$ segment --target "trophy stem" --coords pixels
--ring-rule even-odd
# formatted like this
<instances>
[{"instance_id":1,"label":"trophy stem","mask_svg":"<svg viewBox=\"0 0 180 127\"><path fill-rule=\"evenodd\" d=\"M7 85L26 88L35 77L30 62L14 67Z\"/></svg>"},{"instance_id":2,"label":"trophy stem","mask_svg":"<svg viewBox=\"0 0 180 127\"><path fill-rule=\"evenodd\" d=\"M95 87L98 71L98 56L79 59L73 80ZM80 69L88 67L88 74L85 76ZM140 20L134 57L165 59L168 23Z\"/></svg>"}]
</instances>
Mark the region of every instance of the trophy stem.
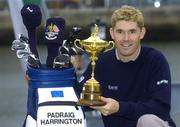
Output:
<instances>
[{"instance_id":1,"label":"trophy stem","mask_svg":"<svg viewBox=\"0 0 180 127\"><path fill-rule=\"evenodd\" d=\"M92 70L91 77L95 78L94 77L94 73L95 67L95 62L91 62Z\"/></svg>"},{"instance_id":2,"label":"trophy stem","mask_svg":"<svg viewBox=\"0 0 180 127\"><path fill-rule=\"evenodd\" d=\"M95 67L96 63L95 63L97 59L96 54L96 52L92 52L91 55L90 60L91 58L91 62L92 70L91 77L95 78L94 77L95 73L94 75Z\"/></svg>"}]
</instances>

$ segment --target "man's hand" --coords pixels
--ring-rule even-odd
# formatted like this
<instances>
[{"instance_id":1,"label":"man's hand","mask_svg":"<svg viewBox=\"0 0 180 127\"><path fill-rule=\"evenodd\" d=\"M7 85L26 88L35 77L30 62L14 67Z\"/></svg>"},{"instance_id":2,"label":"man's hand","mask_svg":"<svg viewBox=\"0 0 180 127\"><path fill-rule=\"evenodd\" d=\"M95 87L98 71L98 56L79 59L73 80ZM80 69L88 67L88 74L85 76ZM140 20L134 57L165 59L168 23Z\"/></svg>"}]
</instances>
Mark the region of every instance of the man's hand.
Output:
<instances>
[{"instance_id":1,"label":"man's hand","mask_svg":"<svg viewBox=\"0 0 180 127\"><path fill-rule=\"evenodd\" d=\"M106 105L102 106L91 106L89 107L97 110L98 110L105 116L106 116L110 115L119 111L120 105L119 107L119 102L111 98L106 98L101 96L100 99L105 102L106 102Z\"/></svg>"}]
</instances>

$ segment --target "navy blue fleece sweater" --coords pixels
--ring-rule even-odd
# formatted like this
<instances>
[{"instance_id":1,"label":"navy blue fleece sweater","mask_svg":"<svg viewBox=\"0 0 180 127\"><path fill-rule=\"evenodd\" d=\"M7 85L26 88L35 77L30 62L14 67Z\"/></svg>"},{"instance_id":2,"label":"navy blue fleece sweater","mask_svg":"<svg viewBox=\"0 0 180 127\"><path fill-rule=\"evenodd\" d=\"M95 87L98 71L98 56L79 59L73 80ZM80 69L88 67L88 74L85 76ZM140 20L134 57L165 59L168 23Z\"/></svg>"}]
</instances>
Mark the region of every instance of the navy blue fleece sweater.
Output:
<instances>
[{"instance_id":1,"label":"navy blue fleece sweater","mask_svg":"<svg viewBox=\"0 0 180 127\"><path fill-rule=\"evenodd\" d=\"M117 59L115 54L115 50L110 51L99 55L99 59L96 63L95 74L95 78L100 82L102 90L102 94L103 96L112 98L118 101L120 105L120 109L117 113L107 116L102 116L105 127L135 127L137 122L138 118L144 114L154 114L166 121L168 121L171 126L175 126L169 114L170 110L171 92L171 79L169 67L167 61L163 55L158 51L150 47L142 46L140 54L136 60L125 63ZM85 79L81 83L83 84L86 80L90 78L91 70L89 66L84 75Z\"/></svg>"}]
</instances>

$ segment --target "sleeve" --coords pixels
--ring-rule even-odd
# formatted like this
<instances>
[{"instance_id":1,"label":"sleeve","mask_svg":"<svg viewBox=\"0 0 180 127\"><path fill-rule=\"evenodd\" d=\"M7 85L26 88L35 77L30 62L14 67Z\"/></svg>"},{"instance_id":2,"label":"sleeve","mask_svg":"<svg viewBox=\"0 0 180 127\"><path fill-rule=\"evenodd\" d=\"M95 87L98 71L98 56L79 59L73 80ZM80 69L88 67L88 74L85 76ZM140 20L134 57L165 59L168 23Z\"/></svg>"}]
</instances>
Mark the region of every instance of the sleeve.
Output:
<instances>
[{"instance_id":1,"label":"sleeve","mask_svg":"<svg viewBox=\"0 0 180 127\"><path fill-rule=\"evenodd\" d=\"M159 55L154 57L151 64L150 69L149 78L146 89L146 96L147 96L145 100L137 102L134 102L120 101L120 108L118 112L114 115L119 115L125 117L129 119L136 120L141 116L144 114L154 114L160 117L161 118L168 118L169 116L170 109L171 93L171 82L170 71L168 63L165 58L162 54Z\"/></svg>"}]
</instances>

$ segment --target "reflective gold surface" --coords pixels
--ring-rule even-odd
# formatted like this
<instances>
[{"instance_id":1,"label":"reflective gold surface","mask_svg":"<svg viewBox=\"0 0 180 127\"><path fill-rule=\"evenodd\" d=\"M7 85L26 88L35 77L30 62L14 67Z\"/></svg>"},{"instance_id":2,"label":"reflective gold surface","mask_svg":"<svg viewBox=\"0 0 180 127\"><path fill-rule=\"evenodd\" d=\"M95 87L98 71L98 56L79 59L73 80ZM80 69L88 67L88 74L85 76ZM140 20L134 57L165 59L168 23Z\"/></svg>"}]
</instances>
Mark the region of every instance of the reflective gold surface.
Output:
<instances>
[{"instance_id":1,"label":"reflective gold surface","mask_svg":"<svg viewBox=\"0 0 180 127\"><path fill-rule=\"evenodd\" d=\"M95 23L94 31L88 39L82 40L76 39L74 43L76 47L80 49L85 51L90 54L91 57L90 57L92 69L91 79L87 80L83 87L82 93L81 94L80 99L78 102L79 105L92 106L105 105L105 102L103 102L100 100L101 92L101 88L99 83L94 77L95 63L98 59L97 55L101 52L107 51L112 49L113 47L114 49L114 42L110 41L109 42L107 41L101 40L98 34L98 29L99 29L97 25Z\"/></svg>"}]
</instances>

